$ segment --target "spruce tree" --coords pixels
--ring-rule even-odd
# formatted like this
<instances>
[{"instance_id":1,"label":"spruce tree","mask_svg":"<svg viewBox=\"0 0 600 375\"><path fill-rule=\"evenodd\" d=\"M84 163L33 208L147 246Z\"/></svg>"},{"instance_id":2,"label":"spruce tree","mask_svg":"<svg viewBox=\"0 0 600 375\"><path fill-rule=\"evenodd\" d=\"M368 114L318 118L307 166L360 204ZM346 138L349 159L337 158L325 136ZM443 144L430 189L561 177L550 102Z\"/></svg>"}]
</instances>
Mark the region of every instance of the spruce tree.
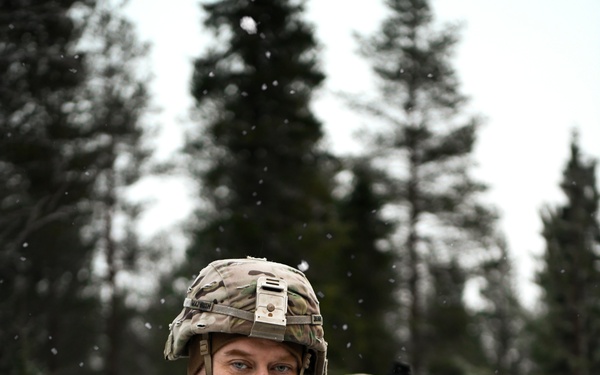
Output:
<instances>
[{"instance_id":1,"label":"spruce tree","mask_svg":"<svg viewBox=\"0 0 600 375\"><path fill-rule=\"evenodd\" d=\"M600 244L600 225L598 221L598 210L599 196L596 182L595 161L587 161L581 153L575 136L571 143L570 158L563 173L563 178L560 186L566 197L566 202L558 207L546 209L542 214L543 230L542 234L546 242L546 248L542 258L543 268L538 275L538 283L542 290L542 313L534 320L533 358L537 368L536 374L553 375L563 374L584 375L600 373L600 274L598 267Z\"/></svg>"},{"instance_id":2,"label":"spruce tree","mask_svg":"<svg viewBox=\"0 0 600 375\"><path fill-rule=\"evenodd\" d=\"M196 272L205 261L217 258L251 255L296 266L302 264L308 267L308 273L320 277L321 264L331 259L340 237L336 222L332 191L335 160L320 148L319 143L323 135L322 125L311 111L310 105L313 92L325 78L318 65L317 46L311 27L302 19L303 2L283 0L225 0L204 4L206 29L215 33L217 43L195 62L191 88L201 121L191 134L185 150L190 159L190 171L202 185L200 197L207 204L198 214L189 253L193 266L188 275Z\"/></svg>"},{"instance_id":3,"label":"spruce tree","mask_svg":"<svg viewBox=\"0 0 600 375\"><path fill-rule=\"evenodd\" d=\"M1 3L2 55L0 59L0 174L11 182L1 189L0 235L2 250L0 294L0 322L5 327L0 334L0 341L7 344L0 355L0 372L8 374L58 373L62 374L117 373L110 365L124 366L117 359L108 357L103 332L104 311L99 296L103 289L94 272L93 261L99 247L110 242L109 236L97 236L112 220L112 213L123 207L114 191L135 180L135 155L141 132L136 126L146 98L142 85L136 85L125 72L133 61L114 60L135 55L135 47L129 43L126 56L119 55L114 37L128 38L126 27L110 33L95 16L104 11L104 20L113 17L104 7L95 8L95 1L70 1L32 2L13 1ZM123 303L119 301L115 310L123 311ZM130 321L127 311L121 321ZM101 53L93 49L109 46Z\"/></svg>"},{"instance_id":4,"label":"spruce tree","mask_svg":"<svg viewBox=\"0 0 600 375\"><path fill-rule=\"evenodd\" d=\"M426 291L432 282L429 265L458 260L457 264L461 266L474 261L477 252L483 248L481 242L490 234L494 219L492 210L479 202L478 196L485 191L485 186L471 177L470 170L473 165L472 154L479 124L475 117L461 114L467 99L460 93L456 74L451 64L451 53L457 41L456 30L447 26L438 31L434 29L432 12L428 0L386 0L389 16L384 20L379 31L370 38L361 38L361 53L370 61L379 83L379 97L377 101L357 104L385 124L386 128L377 132L377 149L373 153L376 165L388 165L396 193L396 207L400 218L397 247L403 263L399 273L404 310L400 312L409 333L402 335L413 370L416 375L424 374L429 366L425 361L430 358L424 330L428 324L424 312L427 308Z\"/></svg>"},{"instance_id":5,"label":"spruce tree","mask_svg":"<svg viewBox=\"0 0 600 375\"><path fill-rule=\"evenodd\" d=\"M82 202L91 192L92 181L79 164L87 156L77 151L87 131L73 121L73 104L85 79L85 57L75 46L81 34L82 19L74 18L74 1L31 2L27 1L1 2L0 11L0 167L8 187L2 190L0 221L1 270L0 299L0 342L4 343L0 356L0 372L7 374L56 373L93 373L89 360L96 342L98 301L88 291L91 280L90 266L92 247L79 234L89 218L84 212ZM78 3L79 16L84 16L93 4L89 1Z\"/></svg>"}]
</instances>

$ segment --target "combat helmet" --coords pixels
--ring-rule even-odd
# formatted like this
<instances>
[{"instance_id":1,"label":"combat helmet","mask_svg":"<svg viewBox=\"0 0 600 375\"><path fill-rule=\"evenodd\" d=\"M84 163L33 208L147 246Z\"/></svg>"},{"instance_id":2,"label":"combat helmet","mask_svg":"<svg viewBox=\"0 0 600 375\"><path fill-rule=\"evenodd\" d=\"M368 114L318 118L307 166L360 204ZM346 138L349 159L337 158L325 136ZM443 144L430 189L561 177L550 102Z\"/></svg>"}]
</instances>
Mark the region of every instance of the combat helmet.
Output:
<instances>
[{"instance_id":1,"label":"combat helmet","mask_svg":"<svg viewBox=\"0 0 600 375\"><path fill-rule=\"evenodd\" d=\"M245 259L228 259L214 261L202 270L188 289L182 311L169 326L170 331L165 347L164 355L167 360L189 357L191 353L200 361L195 366L204 366L207 375L212 375L211 336L221 333L268 339L302 347L302 353L300 374L327 375L327 343L324 338L323 321L319 308L319 303L310 283L301 271L286 265L261 259L249 257ZM188 363L188 375L194 375L191 370ZM199 350L201 355L190 352Z\"/></svg>"}]
</instances>

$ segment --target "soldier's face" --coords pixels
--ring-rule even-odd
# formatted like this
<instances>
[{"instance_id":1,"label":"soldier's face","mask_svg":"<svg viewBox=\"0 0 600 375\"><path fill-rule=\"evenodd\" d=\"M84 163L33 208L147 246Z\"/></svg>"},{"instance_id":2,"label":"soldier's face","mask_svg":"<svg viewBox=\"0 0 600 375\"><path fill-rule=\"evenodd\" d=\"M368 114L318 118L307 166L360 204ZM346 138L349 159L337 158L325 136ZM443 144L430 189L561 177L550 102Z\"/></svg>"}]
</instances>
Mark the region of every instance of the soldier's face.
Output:
<instances>
[{"instance_id":1,"label":"soldier's face","mask_svg":"<svg viewBox=\"0 0 600 375\"><path fill-rule=\"evenodd\" d=\"M295 358L284 344L271 340L247 337L249 338L240 338L225 345L216 352L213 356L213 375L297 375L299 372L299 364ZM198 375L205 375L204 367L198 373Z\"/></svg>"}]
</instances>

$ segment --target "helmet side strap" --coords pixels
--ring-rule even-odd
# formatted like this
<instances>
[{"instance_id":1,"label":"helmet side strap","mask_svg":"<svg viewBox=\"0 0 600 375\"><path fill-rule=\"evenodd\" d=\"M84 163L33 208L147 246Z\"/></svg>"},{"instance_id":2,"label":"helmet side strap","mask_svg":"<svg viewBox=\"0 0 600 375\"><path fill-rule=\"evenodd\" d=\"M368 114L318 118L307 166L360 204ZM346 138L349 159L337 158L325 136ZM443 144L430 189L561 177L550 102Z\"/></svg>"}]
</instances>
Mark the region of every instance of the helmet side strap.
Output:
<instances>
[{"instance_id":1,"label":"helmet side strap","mask_svg":"<svg viewBox=\"0 0 600 375\"><path fill-rule=\"evenodd\" d=\"M300 368L299 375L304 375L305 370L309 368L311 355L308 350L306 346L304 346L302 358L302 363L300 364Z\"/></svg>"},{"instance_id":2,"label":"helmet side strap","mask_svg":"<svg viewBox=\"0 0 600 375\"><path fill-rule=\"evenodd\" d=\"M211 339L210 334L202 334L200 342L200 354L204 356L204 366L206 375L213 375L212 366L212 360L210 347L211 345Z\"/></svg>"}]
</instances>

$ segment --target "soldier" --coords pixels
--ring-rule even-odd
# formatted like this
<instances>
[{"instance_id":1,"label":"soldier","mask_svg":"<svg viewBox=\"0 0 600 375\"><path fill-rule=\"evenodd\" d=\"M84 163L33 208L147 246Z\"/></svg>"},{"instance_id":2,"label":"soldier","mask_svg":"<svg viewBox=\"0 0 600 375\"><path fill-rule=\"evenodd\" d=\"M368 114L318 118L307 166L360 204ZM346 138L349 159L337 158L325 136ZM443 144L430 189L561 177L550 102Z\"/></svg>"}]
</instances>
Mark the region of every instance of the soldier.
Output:
<instances>
[{"instance_id":1,"label":"soldier","mask_svg":"<svg viewBox=\"0 0 600 375\"><path fill-rule=\"evenodd\" d=\"M170 326L170 332L165 348L165 356L169 361L188 356L187 375L327 375L327 346L324 335L318 301L311 285L302 272L286 265L255 258L220 260L213 262L203 269L188 290L183 309Z\"/></svg>"}]
</instances>

